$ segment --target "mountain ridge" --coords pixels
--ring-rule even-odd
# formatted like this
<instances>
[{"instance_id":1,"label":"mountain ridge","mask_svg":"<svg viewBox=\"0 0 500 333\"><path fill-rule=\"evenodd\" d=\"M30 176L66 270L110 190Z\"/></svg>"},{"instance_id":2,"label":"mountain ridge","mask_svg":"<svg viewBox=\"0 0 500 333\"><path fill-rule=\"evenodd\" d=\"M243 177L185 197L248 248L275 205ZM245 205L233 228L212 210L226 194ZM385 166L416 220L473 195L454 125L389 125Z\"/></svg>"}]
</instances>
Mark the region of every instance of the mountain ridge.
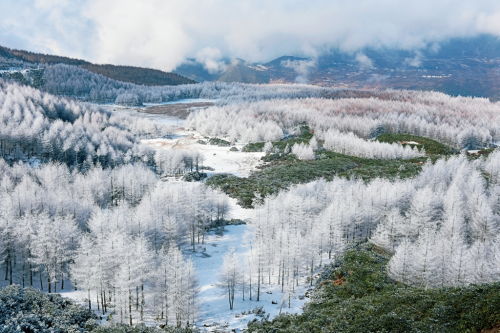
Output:
<instances>
[{"instance_id":1,"label":"mountain ridge","mask_svg":"<svg viewBox=\"0 0 500 333\"><path fill-rule=\"evenodd\" d=\"M44 54L21 50L10 49L6 47L0 46L0 56L7 58L14 58L31 63L38 63L46 65L63 64L78 66L96 74L100 74L104 76L118 81L127 82L149 86L173 85L188 84L197 82L176 73L166 72L155 69L132 66L126 66L107 64L94 64L84 60L67 57Z\"/></svg>"}]
</instances>

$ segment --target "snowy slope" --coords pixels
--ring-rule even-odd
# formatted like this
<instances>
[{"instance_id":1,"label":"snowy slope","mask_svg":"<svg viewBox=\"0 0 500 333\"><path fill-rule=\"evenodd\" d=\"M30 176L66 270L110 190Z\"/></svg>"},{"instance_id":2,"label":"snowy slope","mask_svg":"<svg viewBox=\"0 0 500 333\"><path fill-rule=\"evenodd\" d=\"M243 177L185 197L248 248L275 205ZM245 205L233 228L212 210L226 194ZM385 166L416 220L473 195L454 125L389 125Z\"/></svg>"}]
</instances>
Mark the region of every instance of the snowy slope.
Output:
<instances>
[{"instance_id":1,"label":"snowy slope","mask_svg":"<svg viewBox=\"0 0 500 333\"><path fill-rule=\"evenodd\" d=\"M213 231L206 238L205 244L198 247L199 252L191 255L196 267L200 284L200 316L196 325L204 330L211 331L217 329L243 329L247 327L247 323L256 318L260 321L261 317L251 314L242 315L242 312L249 312L258 307L263 307L264 315L272 318L280 313L280 306L284 296L279 285L275 284L271 287L265 285L261 285L260 301L256 301L256 288L253 286L252 300L249 300L249 294L247 290L243 301L241 292L236 294L233 311L229 307L228 298L223 289L217 287L217 275L222 264L224 255L234 248L237 254L243 258L250 249L244 242L245 234L249 232L247 225L227 226L223 236L217 236ZM295 294L291 299L289 308L287 297L281 311L283 312L296 313L301 312L302 307L308 298L304 297L307 288L303 284L297 287ZM241 261L241 265L246 264Z\"/></svg>"}]
</instances>

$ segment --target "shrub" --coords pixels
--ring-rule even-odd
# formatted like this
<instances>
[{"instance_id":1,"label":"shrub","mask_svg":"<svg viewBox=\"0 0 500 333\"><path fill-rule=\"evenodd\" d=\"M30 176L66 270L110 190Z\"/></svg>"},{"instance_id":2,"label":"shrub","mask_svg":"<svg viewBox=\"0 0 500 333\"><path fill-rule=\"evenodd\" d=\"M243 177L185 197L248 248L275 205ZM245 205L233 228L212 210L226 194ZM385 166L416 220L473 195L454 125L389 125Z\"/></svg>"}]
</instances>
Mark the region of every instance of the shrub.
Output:
<instances>
[{"instance_id":1,"label":"shrub","mask_svg":"<svg viewBox=\"0 0 500 333\"><path fill-rule=\"evenodd\" d=\"M44 332L63 333L72 331L81 332L89 331L97 326L93 318L95 317L90 310L82 306L78 305L72 300L63 297L58 294L46 294L32 288L22 288L17 285L11 285L0 290L0 332L12 332L21 330L23 332Z\"/></svg>"},{"instance_id":2,"label":"shrub","mask_svg":"<svg viewBox=\"0 0 500 333\"><path fill-rule=\"evenodd\" d=\"M217 138L211 138L208 140L208 144L212 145L216 145L222 147L230 146L231 144L230 142Z\"/></svg>"}]
</instances>

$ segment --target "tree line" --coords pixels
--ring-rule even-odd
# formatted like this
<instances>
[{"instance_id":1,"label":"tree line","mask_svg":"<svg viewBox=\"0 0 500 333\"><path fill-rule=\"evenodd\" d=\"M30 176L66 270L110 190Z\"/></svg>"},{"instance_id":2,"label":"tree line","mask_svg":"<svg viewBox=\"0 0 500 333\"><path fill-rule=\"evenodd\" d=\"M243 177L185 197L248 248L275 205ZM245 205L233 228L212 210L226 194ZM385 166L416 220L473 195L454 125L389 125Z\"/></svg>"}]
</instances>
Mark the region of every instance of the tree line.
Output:
<instances>
[{"instance_id":1,"label":"tree line","mask_svg":"<svg viewBox=\"0 0 500 333\"><path fill-rule=\"evenodd\" d=\"M383 92L368 94L363 98L352 98L357 95L364 96L361 92L349 94L340 92L330 98L323 98L330 95L324 92L319 96L310 96L306 98L296 98L278 97L274 99L254 100L244 99L221 102L213 107L190 114L186 122L186 127L194 129L202 134L228 138L232 141L238 140L251 142L262 141L275 141L294 134L298 126L306 124L320 137L326 132L335 130L341 133L353 132L355 136L365 139L372 139L383 133L405 133L430 138L458 149L476 149L496 144L499 140L500 131L498 118L500 114L498 103L491 103L488 99L464 97L451 97L440 93L430 92L405 91Z\"/></svg>"}]
</instances>

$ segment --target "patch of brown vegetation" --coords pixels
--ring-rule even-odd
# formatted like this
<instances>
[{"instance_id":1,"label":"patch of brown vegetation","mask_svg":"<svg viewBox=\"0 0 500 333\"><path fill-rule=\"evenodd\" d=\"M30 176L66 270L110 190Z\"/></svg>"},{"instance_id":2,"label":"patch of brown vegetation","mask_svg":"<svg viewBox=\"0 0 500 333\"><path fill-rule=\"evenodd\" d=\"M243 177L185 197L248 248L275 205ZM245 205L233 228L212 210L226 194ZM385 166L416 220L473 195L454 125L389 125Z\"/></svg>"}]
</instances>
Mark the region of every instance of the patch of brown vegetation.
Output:
<instances>
[{"instance_id":1,"label":"patch of brown vegetation","mask_svg":"<svg viewBox=\"0 0 500 333\"><path fill-rule=\"evenodd\" d=\"M137 111L150 114L161 115L166 115L176 117L182 119L186 119L189 114L194 110L199 109L204 109L214 105L214 103L210 102L196 102L194 103L185 103L171 104L161 105L149 107L144 110L139 110Z\"/></svg>"},{"instance_id":2,"label":"patch of brown vegetation","mask_svg":"<svg viewBox=\"0 0 500 333\"><path fill-rule=\"evenodd\" d=\"M378 254L385 256L390 255L390 253L386 250L382 248L375 245L373 245L373 251L377 253Z\"/></svg>"},{"instance_id":3,"label":"patch of brown vegetation","mask_svg":"<svg viewBox=\"0 0 500 333\"><path fill-rule=\"evenodd\" d=\"M345 285L346 282L344 277L341 276L339 277L334 281L333 282L335 286L344 285Z\"/></svg>"}]
</instances>

